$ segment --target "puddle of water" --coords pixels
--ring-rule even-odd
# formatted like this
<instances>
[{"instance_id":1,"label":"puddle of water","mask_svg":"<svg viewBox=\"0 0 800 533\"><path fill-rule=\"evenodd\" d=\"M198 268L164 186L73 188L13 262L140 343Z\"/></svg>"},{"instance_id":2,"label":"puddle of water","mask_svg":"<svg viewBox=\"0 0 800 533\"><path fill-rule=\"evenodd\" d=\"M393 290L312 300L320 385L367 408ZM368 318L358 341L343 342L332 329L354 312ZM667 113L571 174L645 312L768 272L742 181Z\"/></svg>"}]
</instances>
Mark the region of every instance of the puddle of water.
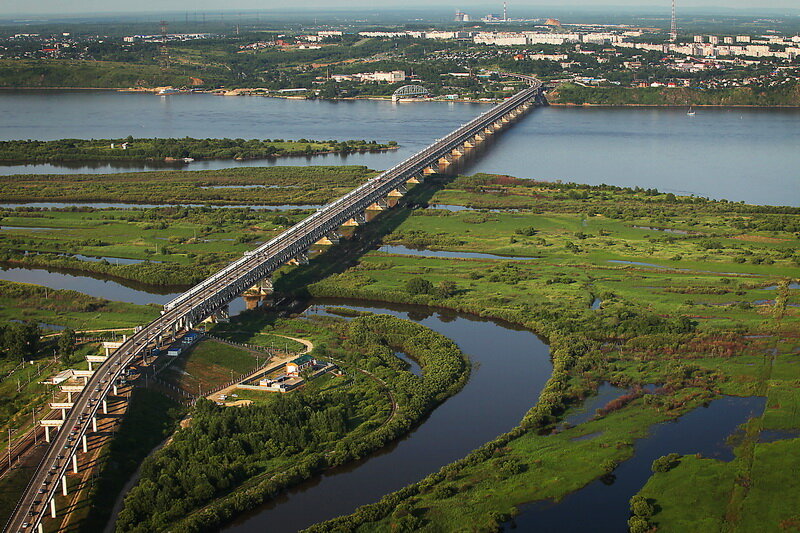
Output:
<instances>
[{"instance_id":1,"label":"puddle of water","mask_svg":"<svg viewBox=\"0 0 800 533\"><path fill-rule=\"evenodd\" d=\"M0 230L10 230L33 231L60 231L68 228L43 227L39 226L40 227L31 227L9 226L4 225L0 226Z\"/></svg>"},{"instance_id":2,"label":"puddle of water","mask_svg":"<svg viewBox=\"0 0 800 533\"><path fill-rule=\"evenodd\" d=\"M657 231L681 235L697 235L698 233L685 230L674 229L670 228L661 228L646 226L633 226L633 228L651 231Z\"/></svg>"},{"instance_id":3,"label":"puddle of water","mask_svg":"<svg viewBox=\"0 0 800 533\"><path fill-rule=\"evenodd\" d=\"M565 425L576 426L589 421L595 416L597 410L601 408L611 401L627 393L627 390L614 386L605 381L598 387L597 394L586 399L581 407L568 415L564 420Z\"/></svg>"},{"instance_id":4,"label":"puddle of water","mask_svg":"<svg viewBox=\"0 0 800 533\"><path fill-rule=\"evenodd\" d=\"M602 302L602 301L599 297L594 299L590 307L593 310L599 310L601 306Z\"/></svg>"},{"instance_id":5,"label":"puddle of water","mask_svg":"<svg viewBox=\"0 0 800 533\"><path fill-rule=\"evenodd\" d=\"M769 443L783 440L792 439L800 437L800 430L787 430L765 429L760 432L758 443Z\"/></svg>"},{"instance_id":6,"label":"puddle of water","mask_svg":"<svg viewBox=\"0 0 800 533\"><path fill-rule=\"evenodd\" d=\"M518 257L506 256L484 253L462 252L423 250L414 249L401 245L384 245L379 248L378 251L386 253L426 257L449 258L472 259L485 259L498 260L521 261L527 261L537 259L536 257Z\"/></svg>"}]
</instances>

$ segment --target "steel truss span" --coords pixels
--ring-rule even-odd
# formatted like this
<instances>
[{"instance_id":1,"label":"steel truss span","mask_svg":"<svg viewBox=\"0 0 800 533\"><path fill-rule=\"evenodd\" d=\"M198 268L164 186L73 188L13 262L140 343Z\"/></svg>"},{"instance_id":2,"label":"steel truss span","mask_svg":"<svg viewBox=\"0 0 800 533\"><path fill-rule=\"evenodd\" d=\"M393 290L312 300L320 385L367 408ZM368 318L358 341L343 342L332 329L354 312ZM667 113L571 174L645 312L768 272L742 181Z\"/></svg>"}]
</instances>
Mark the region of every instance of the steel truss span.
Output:
<instances>
[{"instance_id":1,"label":"steel truss span","mask_svg":"<svg viewBox=\"0 0 800 533\"><path fill-rule=\"evenodd\" d=\"M78 468L73 458L85 445L90 426L96 432L95 422L101 408L128 366L147 354L148 350L181 331L189 328L224 308L229 302L291 260L302 256L317 241L334 233L338 228L352 219L360 219L365 211L375 204L380 204L392 193L403 190L408 181L422 176L459 155L467 147L488 135L500 130L530 107L542 102L542 84L533 77L498 72L499 75L514 77L527 82L529 86L397 165L322 208L302 221L235 261L165 305L161 316L149 324L142 326L102 363L90 377L67 414L5 527L6 532L28 532L37 528L41 531L43 518L48 512L55 517L57 491L67 492L66 477L68 470Z\"/></svg>"}]
</instances>

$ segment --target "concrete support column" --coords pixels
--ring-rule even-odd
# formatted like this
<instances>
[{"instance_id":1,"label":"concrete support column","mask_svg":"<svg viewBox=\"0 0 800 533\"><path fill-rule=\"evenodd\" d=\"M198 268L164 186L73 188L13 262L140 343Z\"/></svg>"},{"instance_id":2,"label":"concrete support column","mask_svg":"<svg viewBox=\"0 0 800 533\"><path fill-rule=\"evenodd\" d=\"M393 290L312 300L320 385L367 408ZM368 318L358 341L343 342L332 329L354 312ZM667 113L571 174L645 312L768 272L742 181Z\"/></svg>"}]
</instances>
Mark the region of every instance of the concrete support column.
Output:
<instances>
[{"instance_id":1,"label":"concrete support column","mask_svg":"<svg viewBox=\"0 0 800 533\"><path fill-rule=\"evenodd\" d=\"M118 388L116 384L114 384L113 387L113 393L116 397L118 394Z\"/></svg>"},{"instance_id":2,"label":"concrete support column","mask_svg":"<svg viewBox=\"0 0 800 533\"><path fill-rule=\"evenodd\" d=\"M88 361L88 369L91 373L93 370L92 362Z\"/></svg>"},{"instance_id":3,"label":"concrete support column","mask_svg":"<svg viewBox=\"0 0 800 533\"><path fill-rule=\"evenodd\" d=\"M82 437L82 443L83 451L84 453L88 453L88 439L86 434L85 433Z\"/></svg>"},{"instance_id":4,"label":"concrete support column","mask_svg":"<svg viewBox=\"0 0 800 533\"><path fill-rule=\"evenodd\" d=\"M77 455L73 454L72 457L72 459L73 473L78 474L78 466Z\"/></svg>"},{"instance_id":5,"label":"concrete support column","mask_svg":"<svg viewBox=\"0 0 800 533\"><path fill-rule=\"evenodd\" d=\"M92 428L93 432L97 432L97 421L96 416L93 416L92 419Z\"/></svg>"},{"instance_id":6,"label":"concrete support column","mask_svg":"<svg viewBox=\"0 0 800 533\"><path fill-rule=\"evenodd\" d=\"M67 392L68 396L68 403L72 403L72 392L69 391ZM91 366L91 363L90 364Z\"/></svg>"},{"instance_id":7,"label":"concrete support column","mask_svg":"<svg viewBox=\"0 0 800 533\"><path fill-rule=\"evenodd\" d=\"M50 504L51 516L52 518L56 518L56 514L55 497L53 497L52 499L51 497Z\"/></svg>"},{"instance_id":8,"label":"concrete support column","mask_svg":"<svg viewBox=\"0 0 800 533\"><path fill-rule=\"evenodd\" d=\"M66 409L61 409L62 419L62 420L66 420Z\"/></svg>"},{"instance_id":9,"label":"concrete support column","mask_svg":"<svg viewBox=\"0 0 800 533\"><path fill-rule=\"evenodd\" d=\"M41 521L38 524L37 529L38 533L44 533L43 530L43 525Z\"/></svg>"},{"instance_id":10,"label":"concrete support column","mask_svg":"<svg viewBox=\"0 0 800 533\"><path fill-rule=\"evenodd\" d=\"M62 492L64 496L68 496L68 491L66 475L61 476L62 488Z\"/></svg>"},{"instance_id":11,"label":"concrete support column","mask_svg":"<svg viewBox=\"0 0 800 533\"><path fill-rule=\"evenodd\" d=\"M45 439L47 443L50 443L50 427L48 426L44 426L45 428Z\"/></svg>"},{"instance_id":12,"label":"concrete support column","mask_svg":"<svg viewBox=\"0 0 800 533\"><path fill-rule=\"evenodd\" d=\"M103 398L102 403L103 413L106 414L108 414L107 400Z\"/></svg>"}]
</instances>

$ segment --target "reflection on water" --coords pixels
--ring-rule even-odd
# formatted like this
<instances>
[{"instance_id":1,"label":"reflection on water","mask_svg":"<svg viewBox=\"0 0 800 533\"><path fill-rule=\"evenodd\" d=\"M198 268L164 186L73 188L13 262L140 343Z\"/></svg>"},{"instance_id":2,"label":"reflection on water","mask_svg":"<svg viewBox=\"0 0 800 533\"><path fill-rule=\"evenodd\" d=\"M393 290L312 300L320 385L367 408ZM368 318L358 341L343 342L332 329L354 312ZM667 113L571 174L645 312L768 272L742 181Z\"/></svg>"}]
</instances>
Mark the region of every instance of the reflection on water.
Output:
<instances>
[{"instance_id":1,"label":"reflection on water","mask_svg":"<svg viewBox=\"0 0 800 533\"><path fill-rule=\"evenodd\" d=\"M104 209L143 209L173 207L187 207L221 209L241 209L286 211L291 210L302 210L317 209L323 206L319 204L289 205L247 205L243 204L231 205L196 204L192 203L179 204L167 203L163 204L131 203L122 202L118 203L98 202L27 202L25 203L0 203L0 209L34 208L45 209L83 208Z\"/></svg>"},{"instance_id":2,"label":"reflection on water","mask_svg":"<svg viewBox=\"0 0 800 533\"><path fill-rule=\"evenodd\" d=\"M34 268L8 268L0 270L0 279L7 281L35 284L57 289L74 290L94 297L143 305L154 303L162 305L181 294L174 289L176 288L148 286L144 284L129 281L112 280L100 275L78 274L54 269Z\"/></svg>"}]
</instances>

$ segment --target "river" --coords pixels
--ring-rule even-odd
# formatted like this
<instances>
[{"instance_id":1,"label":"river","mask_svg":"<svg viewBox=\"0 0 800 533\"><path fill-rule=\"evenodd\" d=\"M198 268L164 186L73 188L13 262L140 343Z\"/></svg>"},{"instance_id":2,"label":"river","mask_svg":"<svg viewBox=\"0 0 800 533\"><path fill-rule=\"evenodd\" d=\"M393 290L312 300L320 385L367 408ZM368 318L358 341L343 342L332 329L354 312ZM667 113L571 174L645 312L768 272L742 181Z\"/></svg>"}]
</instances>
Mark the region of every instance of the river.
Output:
<instances>
[{"instance_id":1,"label":"river","mask_svg":"<svg viewBox=\"0 0 800 533\"><path fill-rule=\"evenodd\" d=\"M500 137L480 159L471 161L462 171L501 173L519 177L650 188L671 192L762 204L800 206L800 110L739 108L733 109L702 108L692 118L682 109L633 108L576 108L548 107L535 110ZM3 91L0 95L0 139L26 139L152 137L203 137L311 139L398 141L401 149L391 152L275 159L270 161L200 161L179 168L200 169L293 164L355 164L377 169L388 168L487 109L487 105L438 102L396 103L369 100L347 101L291 100L259 97L225 97L203 94L161 97L150 94L106 91ZM0 165L0 174L39 173L109 172L147 169L138 163L79 165Z\"/></svg>"},{"instance_id":2,"label":"river","mask_svg":"<svg viewBox=\"0 0 800 533\"><path fill-rule=\"evenodd\" d=\"M537 400L540 391L552 372L548 347L531 332L498 322L455 313L408 306L326 299L315 302L306 314L326 314L325 305L393 315L418 322L452 339L471 359L473 370L469 381L462 390L435 409L424 423L407 436L365 460L338 469L305 483L277 499L241 517L222 531L242 533L268 530L272 533L292 532L321 521L354 511L358 506L376 501L383 495L419 480L517 425L525 413Z\"/></svg>"}]
</instances>

